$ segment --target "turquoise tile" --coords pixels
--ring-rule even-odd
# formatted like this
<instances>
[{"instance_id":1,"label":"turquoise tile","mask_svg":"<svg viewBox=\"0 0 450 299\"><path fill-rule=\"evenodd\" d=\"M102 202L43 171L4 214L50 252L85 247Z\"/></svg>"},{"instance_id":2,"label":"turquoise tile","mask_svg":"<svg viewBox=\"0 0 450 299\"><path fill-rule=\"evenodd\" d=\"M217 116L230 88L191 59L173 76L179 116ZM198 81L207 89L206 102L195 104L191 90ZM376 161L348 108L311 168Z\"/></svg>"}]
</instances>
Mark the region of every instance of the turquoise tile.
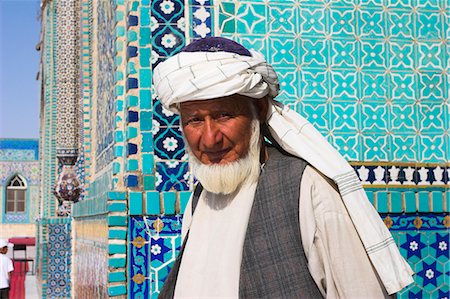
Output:
<instances>
[{"instance_id":1,"label":"turquoise tile","mask_svg":"<svg viewBox=\"0 0 450 299\"><path fill-rule=\"evenodd\" d=\"M121 100L116 100L116 111L123 111L124 102Z\"/></svg>"},{"instance_id":2,"label":"turquoise tile","mask_svg":"<svg viewBox=\"0 0 450 299\"><path fill-rule=\"evenodd\" d=\"M151 131L152 129L153 113L148 111L141 111L140 114L140 127L141 131Z\"/></svg>"},{"instance_id":3,"label":"turquoise tile","mask_svg":"<svg viewBox=\"0 0 450 299\"><path fill-rule=\"evenodd\" d=\"M148 68L141 68L140 71L139 75L140 85L141 88L150 88L152 83L152 77L151 79L152 74L150 69Z\"/></svg>"},{"instance_id":4,"label":"turquoise tile","mask_svg":"<svg viewBox=\"0 0 450 299\"><path fill-rule=\"evenodd\" d=\"M108 261L108 266L111 267L116 268L120 268L125 267L126 263L126 259L124 258L109 258Z\"/></svg>"},{"instance_id":5,"label":"turquoise tile","mask_svg":"<svg viewBox=\"0 0 450 299\"><path fill-rule=\"evenodd\" d=\"M124 244L109 244L108 247L108 253L111 254L122 254L126 253L126 245Z\"/></svg>"},{"instance_id":6,"label":"turquoise tile","mask_svg":"<svg viewBox=\"0 0 450 299\"><path fill-rule=\"evenodd\" d=\"M116 100L116 111L121 112L123 111L124 105L124 101L122 100Z\"/></svg>"},{"instance_id":7,"label":"turquoise tile","mask_svg":"<svg viewBox=\"0 0 450 299\"><path fill-rule=\"evenodd\" d=\"M127 204L123 202L113 202L108 204L108 211L111 212L126 212L127 208Z\"/></svg>"},{"instance_id":8,"label":"turquoise tile","mask_svg":"<svg viewBox=\"0 0 450 299\"><path fill-rule=\"evenodd\" d=\"M374 192L370 191L366 191L366 196L367 194L368 199L373 206L375 206L374 201Z\"/></svg>"},{"instance_id":9,"label":"turquoise tile","mask_svg":"<svg viewBox=\"0 0 450 299\"><path fill-rule=\"evenodd\" d=\"M127 193L125 192L112 191L108 192L108 198L111 200L125 200L127 196Z\"/></svg>"},{"instance_id":10,"label":"turquoise tile","mask_svg":"<svg viewBox=\"0 0 450 299\"><path fill-rule=\"evenodd\" d=\"M443 204L445 195L445 193L440 191L432 191L431 194L432 204L432 208L433 208L432 212L444 212L444 208Z\"/></svg>"},{"instance_id":11,"label":"turquoise tile","mask_svg":"<svg viewBox=\"0 0 450 299\"><path fill-rule=\"evenodd\" d=\"M119 162L113 162L112 166L112 170L113 174L118 174L120 172L121 168L121 166Z\"/></svg>"},{"instance_id":12,"label":"turquoise tile","mask_svg":"<svg viewBox=\"0 0 450 299\"><path fill-rule=\"evenodd\" d=\"M115 91L116 91L116 95L119 96L123 96L124 94L124 87L122 86L116 86Z\"/></svg>"},{"instance_id":13,"label":"turquoise tile","mask_svg":"<svg viewBox=\"0 0 450 299\"><path fill-rule=\"evenodd\" d=\"M117 71L115 73L115 80L118 81L122 80L124 79L124 75L123 72Z\"/></svg>"},{"instance_id":14,"label":"turquoise tile","mask_svg":"<svg viewBox=\"0 0 450 299\"><path fill-rule=\"evenodd\" d=\"M139 36L140 36L139 42L139 46L147 46L151 44L151 36L152 36L150 28L140 28Z\"/></svg>"},{"instance_id":15,"label":"turquoise tile","mask_svg":"<svg viewBox=\"0 0 450 299\"><path fill-rule=\"evenodd\" d=\"M152 109L151 100L152 102L151 95L151 91L149 90L140 90L140 108L143 109L148 109L146 110Z\"/></svg>"},{"instance_id":16,"label":"turquoise tile","mask_svg":"<svg viewBox=\"0 0 450 299\"><path fill-rule=\"evenodd\" d=\"M125 28L122 26L116 26L116 36L120 37L124 37L125 35Z\"/></svg>"},{"instance_id":17,"label":"turquoise tile","mask_svg":"<svg viewBox=\"0 0 450 299\"><path fill-rule=\"evenodd\" d=\"M153 174L154 172L155 165L154 164L154 155L152 154L142 154L142 168L143 174Z\"/></svg>"},{"instance_id":18,"label":"turquoise tile","mask_svg":"<svg viewBox=\"0 0 450 299\"><path fill-rule=\"evenodd\" d=\"M127 34L127 39L129 42L133 42L138 40L138 36L137 32L133 31L128 31Z\"/></svg>"},{"instance_id":19,"label":"turquoise tile","mask_svg":"<svg viewBox=\"0 0 450 299\"><path fill-rule=\"evenodd\" d=\"M108 215L108 226L126 226L127 224L127 217L125 216L114 216L110 215L109 217Z\"/></svg>"},{"instance_id":20,"label":"turquoise tile","mask_svg":"<svg viewBox=\"0 0 450 299\"><path fill-rule=\"evenodd\" d=\"M126 277L125 272L121 271L119 272L112 272L108 273L108 282L119 282L126 281Z\"/></svg>"},{"instance_id":21,"label":"turquoise tile","mask_svg":"<svg viewBox=\"0 0 450 299\"><path fill-rule=\"evenodd\" d=\"M179 191L180 205L180 214L184 214L185 209L189 200L191 196L192 192L185 191L181 191L180 193ZM372 195L372 199L373 201L373 197Z\"/></svg>"},{"instance_id":22,"label":"turquoise tile","mask_svg":"<svg viewBox=\"0 0 450 299\"><path fill-rule=\"evenodd\" d=\"M129 209L130 215L142 215L143 213L143 207L142 192L129 192Z\"/></svg>"},{"instance_id":23,"label":"turquoise tile","mask_svg":"<svg viewBox=\"0 0 450 299\"><path fill-rule=\"evenodd\" d=\"M388 193L385 191L379 191L376 193L377 201L377 211L380 213L387 213L388 211Z\"/></svg>"},{"instance_id":24,"label":"turquoise tile","mask_svg":"<svg viewBox=\"0 0 450 299\"><path fill-rule=\"evenodd\" d=\"M116 10L116 20L118 21L122 21L124 18L124 13L122 11Z\"/></svg>"},{"instance_id":25,"label":"turquoise tile","mask_svg":"<svg viewBox=\"0 0 450 299\"><path fill-rule=\"evenodd\" d=\"M114 134L115 136L115 141L118 142L123 142L124 138L123 137L123 132L119 130L117 130L117 132L116 130Z\"/></svg>"},{"instance_id":26,"label":"turquoise tile","mask_svg":"<svg viewBox=\"0 0 450 299\"><path fill-rule=\"evenodd\" d=\"M155 189L155 180L153 175L144 175L143 178L144 191L156 190Z\"/></svg>"},{"instance_id":27,"label":"turquoise tile","mask_svg":"<svg viewBox=\"0 0 450 299\"><path fill-rule=\"evenodd\" d=\"M134 171L138 170L138 160L134 159L128 159L127 162L127 171Z\"/></svg>"},{"instance_id":28,"label":"turquoise tile","mask_svg":"<svg viewBox=\"0 0 450 299\"><path fill-rule=\"evenodd\" d=\"M145 7L141 7L140 10L140 25L143 26L149 26L150 24L150 12L149 8Z\"/></svg>"},{"instance_id":29,"label":"turquoise tile","mask_svg":"<svg viewBox=\"0 0 450 299\"><path fill-rule=\"evenodd\" d=\"M405 212L408 213L413 213L417 211L416 200L415 192L410 191L406 191L405 193L404 191L405 205Z\"/></svg>"},{"instance_id":30,"label":"turquoise tile","mask_svg":"<svg viewBox=\"0 0 450 299\"><path fill-rule=\"evenodd\" d=\"M176 193L174 192L163 192L164 210L164 214L168 215L172 215L175 214L176 195Z\"/></svg>"},{"instance_id":31,"label":"turquoise tile","mask_svg":"<svg viewBox=\"0 0 450 299\"><path fill-rule=\"evenodd\" d=\"M390 191L391 199L391 208L390 212L395 213L399 213L403 212L402 196L401 192L396 191L392 191L391 193Z\"/></svg>"},{"instance_id":32,"label":"turquoise tile","mask_svg":"<svg viewBox=\"0 0 450 299\"><path fill-rule=\"evenodd\" d=\"M419 205L418 210L420 212L428 212L430 211L429 198L429 192L427 191L419 191L418 194Z\"/></svg>"},{"instance_id":33,"label":"turquoise tile","mask_svg":"<svg viewBox=\"0 0 450 299\"><path fill-rule=\"evenodd\" d=\"M126 287L123 285L119 286L109 286L108 289L108 293L110 296L114 296L125 295L127 291L126 292Z\"/></svg>"},{"instance_id":34,"label":"turquoise tile","mask_svg":"<svg viewBox=\"0 0 450 299\"><path fill-rule=\"evenodd\" d=\"M128 75L132 75L137 74L137 71L135 62L131 61L130 60L127 64L127 69Z\"/></svg>"},{"instance_id":35,"label":"turquoise tile","mask_svg":"<svg viewBox=\"0 0 450 299\"><path fill-rule=\"evenodd\" d=\"M154 152L153 139L153 133L151 132L147 133L143 132L142 134L141 132L142 140L142 153Z\"/></svg>"},{"instance_id":36,"label":"turquoise tile","mask_svg":"<svg viewBox=\"0 0 450 299\"><path fill-rule=\"evenodd\" d=\"M138 132L137 128L129 126L128 125L127 132L127 139L131 139L137 137Z\"/></svg>"},{"instance_id":37,"label":"turquoise tile","mask_svg":"<svg viewBox=\"0 0 450 299\"><path fill-rule=\"evenodd\" d=\"M111 239L116 239L125 240L127 235L127 231L125 230L114 229L110 229L108 233L108 238Z\"/></svg>"},{"instance_id":38,"label":"turquoise tile","mask_svg":"<svg viewBox=\"0 0 450 299\"><path fill-rule=\"evenodd\" d=\"M159 215L160 213L160 193L156 191L147 191L146 194L146 214L149 215Z\"/></svg>"},{"instance_id":39,"label":"turquoise tile","mask_svg":"<svg viewBox=\"0 0 450 299\"><path fill-rule=\"evenodd\" d=\"M445 197L444 201L445 203L445 207L446 207L444 212L450 212L450 190L447 190L445 193Z\"/></svg>"},{"instance_id":40,"label":"turquoise tile","mask_svg":"<svg viewBox=\"0 0 450 299\"><path fill-rule=\"evenodd\" d=\"M117 144L114 148L114 153L115 157L122 157L123 153L123 146L118 146Z\"/></svg>"},{"instance_id":41,"label":"turquoise tile","mask_svg":"<svg viewBox=\"0 0 450 299\"><path fill-rule=\"evenodd\" d=\"M149 48L141 48L140 50L140 54L139 59L141 68L142 67L151 67L150 60L151 53L151 49Z\"/></svg>"},{"instance_id":42,"label":"turquoise tile","mask_svg":"<svg viewBox=\"0 0 450 299\"><path fill-rule=\"evenodd\" d=\"M127 104L128 108L137 106L138 105L138 101L139 101L138 97L133 95L128 95L127 98Z\"/></svg>"}]
</instances>

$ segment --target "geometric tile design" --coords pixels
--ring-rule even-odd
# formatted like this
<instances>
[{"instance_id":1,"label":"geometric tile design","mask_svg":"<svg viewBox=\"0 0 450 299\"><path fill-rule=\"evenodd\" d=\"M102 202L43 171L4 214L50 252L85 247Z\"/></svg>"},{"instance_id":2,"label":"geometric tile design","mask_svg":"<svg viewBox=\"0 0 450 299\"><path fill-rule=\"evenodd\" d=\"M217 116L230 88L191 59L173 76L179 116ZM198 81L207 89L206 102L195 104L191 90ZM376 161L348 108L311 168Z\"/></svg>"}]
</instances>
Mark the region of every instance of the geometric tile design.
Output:
<instances>
[{"instance_id":1,"label":"geometric tile design","mask_svg":"<svg viewBox=\"0 0 450 299\"><path fill-rule=\"evenodd\" d=\"M442 163L449 160L449 113L448 109L449 87L448 63L450 58L448 48L449 30L444 2L409 1L406 6L397 1L384 1L383 5L370 1L341 1L329 2L307 1L295 4L278 2L268 4L262 2L224 0L216 3L219 22L215 34L234 38L247 46L263 52L279 74L281 91L278 98L306 116L349 161L375 161L430 162Z\"/></svg>"},{"instance_id":2,"label":"geometric tile design","mask_svg":"<svg viewBox=\"0 0 450 299\"><path fill-rule=\"evenodd\" d=\"M411 216L399 214L380 214L390 229L401 253L416 272L414 276L415 283L398 294L398 298L411 298L411 294L420 291L425 298L444 298L433 295L439 290L445 293L449 286L448 274L447 270L449 265L449 220L448 215L431 213ZM130 274L128 298L156 298L180 247L181 218L174 216L166 217L131 217L129 232L129 255L130 265L128 270Z\"/></svg>"},{"instance_id":3,"label":"geometric tile design","mask_svg":"<svg viewBox=\"0 0 450 299\"><path fill-rule=\"evenodd\" d=\"M365 187L368 187L372 185L383 185L392 187L401 186L407 186L411 188L421 186L448 188L450 173L450 168L446 168L445 165L439 164L434 166L429 164L417 164L375 163L366 162L361 165L356 162L352 164L360 179Z\"/></svg>"},{"instance_id":4,"label":"geometric tile design","mask_svg":"<svg viewBox=\"0 0 450 299\"><path fill-rule=\"evenodd\" d=\"M180 216L168 216L164 217L131 217L129 229L129 248L130 252L129 257L130 264L128 271L130 277L129 282L129 287L128 298L157 298L157 297L180 248L181 244L181 239L180 235L182 222Z\"/></svg>"},{"instance_id":5,"label":"geometric tile design","mask_svg":"<svg viewBox=\"0 0 450 299\"><path fill-rule=\"evenodd\" d=\"M96 127L95 125L97 145L95 156L97 161L97 171L101 170L107 164L112 161L113 155L113 150L112 146L113 140L115 107L114 94L114 75L115 39L115 13L116 7L113 1L97 1L97 26L95 35L97 40L96 59L95 71L96 77L96 94L95 96L97 112L95 116L96 120Z\"/></svg>"},{"instance_id":6,"label":"geometric tile design","mask_svg":"<svg viewBox=\"0 0 450 299\"><path fill-rule=\"evenodd\" d=\"M70 222L65 224L48 224L48 259L47 296L50 298L59 298L70 297L70 279L71 257L71 238L70 236L71 226Z\"/></svg>"},{"instance_id":7,"label":"geometric tile design","mask_svg":"<svg viewBox=\"0 0 450 299\"><path fill-rule=\"evenodd\" d=\"M39 192L41 180L40 163L38 160L39 155L38 140L26 139L0 139L0 223L14 224L25 223L33 223L36 216L39 203ZM26 192L25 211L16 213L5 212L6 186L15 175L19 175L23 178L27 188ZM18 230L16 233L20 233Z\"/></svg>"},{"instance_id":8,"label":"geometric tile design","mask_svg":"<svg viewBox=\"0 0 450 299\"><path fill-rule=\"evenodd\" d=\"M419 216L414 216L394 215L382 215L386 223L386 217L388 216L393 220L388 220L390 229L402 255L405 257L415 272L414 277L415 283L404 289L398 294L398 298L443 298L449 295L449 279L448 275L449 259L449 242L450 238L449 229L449 216L445 214L422 214ZM420 297L415 297L418 293Z\"/></svg>"},{"instance_id":9,"label":"geometric tile design","mask_svg":"<svg viewBox=\"0 0 450 299\"><path fill-rule=\"evenodd\" d=\"M35 139L5 139L1 138L0 141L0 161L15 161L38 160L39 158L39 140Z\"/></svg>"},{"instance_id":10,"label":"geometric tile design","mask_svg":"<svg viewBox=\"0 0 450 299\"><path fill-rule=\"evenodd\" d=\"M25 178L27 185L39 185L41 176L40 169L40 162L36 161L37 162L27 162L0 162L0 185L5 185L11 177L15 174L19 174Z\"/></svg>"},{"instance_id":11,"label":"geometric tile design","mask_svg":"<svg viewBox=\"0 0 450 299\"><path fill-rule=\"evenodd\" d=\"M57 132L57 155L75 155L79 145L79 102L79 83L78 79L79 75L79 45L78 47L79 35L77 29L79 26L78 13L80 9L78 2L60 1L56 3L58 16L56 20L56 67L56 74L57 116L56 114L58 125Z\"/></svg>"}]
</instances>

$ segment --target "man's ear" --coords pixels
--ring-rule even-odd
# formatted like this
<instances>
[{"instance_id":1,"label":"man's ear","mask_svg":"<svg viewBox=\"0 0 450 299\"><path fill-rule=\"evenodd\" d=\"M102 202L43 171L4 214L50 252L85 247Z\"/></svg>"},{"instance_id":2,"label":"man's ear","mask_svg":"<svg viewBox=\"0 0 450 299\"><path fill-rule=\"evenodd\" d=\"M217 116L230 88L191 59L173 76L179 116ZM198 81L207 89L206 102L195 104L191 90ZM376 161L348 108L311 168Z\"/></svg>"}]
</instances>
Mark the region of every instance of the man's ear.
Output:
<instances>
[{"instance_id":1,"label":"man's ear","mask_svg":"<svg viewBox=\"0 0 450 299\"><path fill-rule=\"evenodd\" d=\"M264 123L266 120L269 107L270 99L268 96L266 96L260 99L256 99L254 103L255 103L256 110L258 114L258 120L262 123Z\"/></svg>"}]
</instances>

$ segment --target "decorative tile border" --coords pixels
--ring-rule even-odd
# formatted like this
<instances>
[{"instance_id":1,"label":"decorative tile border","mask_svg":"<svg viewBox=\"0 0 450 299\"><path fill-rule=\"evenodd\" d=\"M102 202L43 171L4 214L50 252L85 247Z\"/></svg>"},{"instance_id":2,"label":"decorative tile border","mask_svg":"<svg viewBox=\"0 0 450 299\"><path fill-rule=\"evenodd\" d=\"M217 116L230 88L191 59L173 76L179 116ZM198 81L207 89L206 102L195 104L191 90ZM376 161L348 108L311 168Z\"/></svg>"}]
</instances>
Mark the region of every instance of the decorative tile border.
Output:
<instances>
[{"instance_id":1,"label":"decorative tile border","mask_svg":"<svg viewBox=\"0 0 450 299\"><path fill-rule=\"evenodd\" d=\"M96 51L97 55L95 70L97 87L95 97L97 114L95 115L97 123L95 128L97 141L95 155L97 172L110 163L113 159L113 136L114 128L116 103L113 99L115 98L114 82L114 63L116 47L115 43L116 33L114 32L116 19L116 8L115 1L96 1L97 20L96 25L97 47Z\"/></svg>"},{"instance_id":2,"label":"decorative tile border","mask_svg":"<svg viewBox=\"0 0 450 299\"><path fill-rule=\"evenodd\" d=\"M449 188L450 166L445 164L439 164L433 165L429 164L403 163L387 162L389 163L352 162L351 164L357 173L365 188L374 186L405 187L409 188L422 187L432 187Z\"/></svg>"},{"instance_id":3,"label":"decorative tile border","mask_svg":"<svg viewBox=\"0 0 450 299\"><path fill-rule=\"evenodd\" d=\"M0 139L0 161L16 161L35 160L39 159L39 139Z\"/></svg>"},{"instance_id":4,"label":"decorative tile border","mask_svg":"<svg viewBox=\"0 0 450 299\"><path fill-rule=\"evenodd\" d=\"M51 298L57 297L62 298L66 298L70 297L70 291L71 287L70 280L71 258L71 222L63 224L48 224L48 245L47 249L48 251L47 255L48 259L47 296Z\"/></svg>"},{"instance_id":5,"label":"decorative tile border","mask_svg":"<svg viewBox=\"0 0 450 299\"><path fill-rule=\"evenodd\" d=\"M175 259L181 245L181 240L180 236L181 230L181 217L177 216L171 216L167 217L131 217L129 229L129 248L130 252L129 259L130 266L128 271L130 275L129 284L129 298L157 298L162 286Z\"/></svg>"}]
</instances>

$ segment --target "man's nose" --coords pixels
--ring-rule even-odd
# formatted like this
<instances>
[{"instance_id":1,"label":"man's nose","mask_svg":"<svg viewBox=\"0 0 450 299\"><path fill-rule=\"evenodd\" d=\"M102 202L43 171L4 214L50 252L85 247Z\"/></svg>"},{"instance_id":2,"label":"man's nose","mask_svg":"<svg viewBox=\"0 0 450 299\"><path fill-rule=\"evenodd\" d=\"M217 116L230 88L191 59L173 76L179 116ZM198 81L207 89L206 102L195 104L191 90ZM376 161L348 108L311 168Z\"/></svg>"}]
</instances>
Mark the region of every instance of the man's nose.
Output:
<instances>
[{"instance_id":1,"label":"man's nose","mask_svg":"<svg viewBox=\"0 0 450 299\"><path fill-rule=\"evenodd\" d=\"M221 147L222 137L223 137L219 127L218 126L216 122L212 119L207 119L204 121L204 125L202 135L202 144L205 150L210 150Z\"/></svg>"}]
</instances>

